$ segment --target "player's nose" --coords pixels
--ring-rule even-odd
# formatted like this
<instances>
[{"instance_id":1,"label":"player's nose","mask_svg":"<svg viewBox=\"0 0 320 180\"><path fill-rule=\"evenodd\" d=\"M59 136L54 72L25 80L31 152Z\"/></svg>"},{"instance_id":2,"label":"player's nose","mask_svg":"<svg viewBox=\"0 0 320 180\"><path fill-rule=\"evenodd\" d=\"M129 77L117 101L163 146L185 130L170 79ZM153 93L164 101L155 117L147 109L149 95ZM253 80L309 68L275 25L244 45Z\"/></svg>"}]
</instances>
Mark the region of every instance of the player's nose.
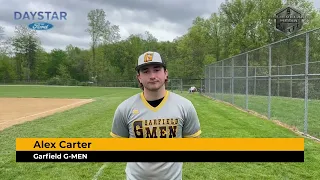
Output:
<instances>
[{"instance_id":1,"label":"player's nose","mask_svg":"<svg viewBox=\"0 0 320 180\"><path fill-rule=\"evenodd\" d=\"M153 79L156 77L156 73L154 72L150 72L150 78Z\"/></svg>"}]
</instances>

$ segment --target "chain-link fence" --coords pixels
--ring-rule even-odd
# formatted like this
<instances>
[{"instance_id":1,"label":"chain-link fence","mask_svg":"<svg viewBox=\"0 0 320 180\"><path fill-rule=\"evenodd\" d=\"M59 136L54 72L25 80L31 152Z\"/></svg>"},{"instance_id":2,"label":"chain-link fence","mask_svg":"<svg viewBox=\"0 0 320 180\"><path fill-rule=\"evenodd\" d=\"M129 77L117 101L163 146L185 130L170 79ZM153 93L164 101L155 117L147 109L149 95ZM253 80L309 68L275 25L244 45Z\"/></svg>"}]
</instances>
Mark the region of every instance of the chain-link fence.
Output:
<instances>
[{"instance_id":1,"label":"chain-link fence","mask_svg":"<svg viewBox=\"0 0 320 180\"><path fill-rule=\"evenodd\" d=\"M197 92L201 93L202 92L203 92L205 87L204 86L204 79L169 79L168 86L167 84L167 89L170 90L182 93L183 92L188 92L191 87L195 87Z\"/></svg>"},{"instance_id":2,"label":"chain-link fence","mask_svg":"<svg viewBox=\"0 0 320 180\"><path fill-rule=\"evenodd\" d=\"M320 138L320 37L320 30L316 29L311 31L282 40L268 45L206 66L205 69L205 94L210 97L231 103L246 110L254 111L271 119L277 120L304 133L316 137Z\"/></svg>"},{"instance_id":3,"label":"chain-link fence","mask_svg":"<svg viewBox=\"0 0 320 180\"><path fill-rule=\"evenodd\" d=\"M9 80L11 81L0 80L0 85L48 85L67 86L91 86L110 87L137 87L138 89L139 85L137 81L101 81L97 82L87 81L81 82L83 81L78 81L70 79L66 80L62 80L54 79L55 78L48 80L23 80L25 79L19 80Z\"/></svg>"},{"instance_id":4,"label":"chain-link fence","mask_svg":"<svg viewBox=\"0 0 320 180\"><path fill-rule=\"evenodd\" d=\"M102 81L96 82L88 81L82 82L74 80L65 80L57 79L51 78L53 79L45 80L9 80L11 81L0 80L0 85L41 85L74 86L89 86L110 87L124 87L139 88L139 85L137 80L129 81ZM172 78L174 79L169 79L167 84L166 89L173 91L182 93L184 91L188 91L191 86L195 86L197 88L198 92L201 92L201 89L204 88L204 79L176 79Z\"/></svg>"},{"instance_id":5,"label":"chain-link fence","mask_svg":"<svg viewBox=\"0 0 320 180\"><path fill-rule=\"evenodd\" d=\"M173 91L175 91L179 92L178 91L182 92L182 83L183 85L182 79L170 79L168 80L167 89Z\"/></svg>"}]
</instances>

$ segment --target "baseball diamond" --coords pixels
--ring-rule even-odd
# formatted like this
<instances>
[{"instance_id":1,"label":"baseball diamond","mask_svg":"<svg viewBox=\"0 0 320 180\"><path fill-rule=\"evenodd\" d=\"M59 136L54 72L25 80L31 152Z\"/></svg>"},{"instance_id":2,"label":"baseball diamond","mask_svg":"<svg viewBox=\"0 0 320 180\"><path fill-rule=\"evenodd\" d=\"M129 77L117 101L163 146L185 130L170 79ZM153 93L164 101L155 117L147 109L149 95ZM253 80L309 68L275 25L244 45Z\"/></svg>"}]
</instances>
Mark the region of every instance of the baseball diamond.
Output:
<instances>
[{"instance_id":1,"label":"baseball diamond","mask_svg":"<svg viewBox=\"0 0 320 180\"><path fill-rule=\"evenodd\" d=\"M0 131L11 126L29 121L51 115L55 113L64 111L73 108L80 106L87 103L92 102L92 100L88 99L68 99L46 98L0 98Z\"/></svg>"}]
</instances>

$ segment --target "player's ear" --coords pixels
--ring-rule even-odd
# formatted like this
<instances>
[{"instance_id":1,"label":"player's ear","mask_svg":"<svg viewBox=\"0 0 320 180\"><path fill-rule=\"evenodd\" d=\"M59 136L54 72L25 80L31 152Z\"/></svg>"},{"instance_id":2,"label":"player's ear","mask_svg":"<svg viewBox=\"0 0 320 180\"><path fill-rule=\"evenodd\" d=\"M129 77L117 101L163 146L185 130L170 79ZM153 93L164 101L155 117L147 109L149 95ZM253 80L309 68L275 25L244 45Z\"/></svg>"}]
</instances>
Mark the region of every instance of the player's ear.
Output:
<instances>
[{"instance_id":1,"label":"player's ear","mask_svg":"<svg viewBox=\"0 0 320 180\"><path fill-rule=\"evenodd\" d=\"M166 68L164 68L164 72L167 77L168 77L168 72Z\"/></svg>"}]
</instances>

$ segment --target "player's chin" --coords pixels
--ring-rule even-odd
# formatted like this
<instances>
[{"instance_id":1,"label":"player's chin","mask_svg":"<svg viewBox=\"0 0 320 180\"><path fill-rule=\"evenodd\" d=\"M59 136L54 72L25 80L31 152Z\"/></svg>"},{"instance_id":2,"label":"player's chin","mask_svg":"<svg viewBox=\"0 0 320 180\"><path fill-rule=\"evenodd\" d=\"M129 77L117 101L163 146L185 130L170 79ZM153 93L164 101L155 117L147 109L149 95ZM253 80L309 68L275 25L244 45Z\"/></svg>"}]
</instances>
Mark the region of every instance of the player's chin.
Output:
<instances>
[{"instance_id":1,"label":"player's chin","mask_svg":"<svg viewBox=\"0 0 320 180\"><path fill-rule=\"evenodd\" d=\"M146 87L147 89L151 91L155 91L159 90L162 86L163 85L159 83L156 83L152 84L148 84Z\"/></svg>"},{"instance_id":2,"label":"player's chin","mask_svg":"<svg viewBox=\"0 0 320 180\"><path fill-rule=\"evenodd\" d=\"M156 86L147 86L146 88L151 91L156 91L160 89L160 87Z\"/></svg>"}]
</instances>

